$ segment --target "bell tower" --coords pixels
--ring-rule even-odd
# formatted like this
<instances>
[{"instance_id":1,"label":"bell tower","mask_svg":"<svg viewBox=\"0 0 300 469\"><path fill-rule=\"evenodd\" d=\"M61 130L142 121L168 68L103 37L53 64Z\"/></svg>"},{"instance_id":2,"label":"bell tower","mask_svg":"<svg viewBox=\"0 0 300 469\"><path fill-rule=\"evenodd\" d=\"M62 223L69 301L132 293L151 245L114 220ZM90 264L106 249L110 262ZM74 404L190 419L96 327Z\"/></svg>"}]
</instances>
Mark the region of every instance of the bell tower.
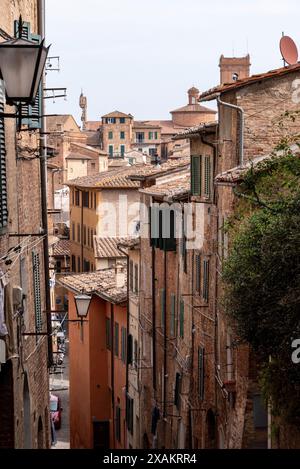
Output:
<instances>
[{"instance_id":1,"label":"bell tower","mask_svg":"<svg viewBox=\"0 0 300 469\"><path fill-rule=\"evenodd\" d=\"M250 73L250 55L248 54L244 57L225 57L221 55L219 63L220 71L220 84L232 83L238 80L241 80L249 77Z\"/></svg>"},{"instance_id":2,"label":"bell tower","mask_svg":"<svg viewBox=\"0 0 300 469\"><path fill-rule=\"evenodd\" d=\"M83 95L83 91L82 90L79 99L79 105L82 110L82 114L81 118L82 124L82 130L86 130L87 111L87 98Z\"/></svg>"}]
</instances>

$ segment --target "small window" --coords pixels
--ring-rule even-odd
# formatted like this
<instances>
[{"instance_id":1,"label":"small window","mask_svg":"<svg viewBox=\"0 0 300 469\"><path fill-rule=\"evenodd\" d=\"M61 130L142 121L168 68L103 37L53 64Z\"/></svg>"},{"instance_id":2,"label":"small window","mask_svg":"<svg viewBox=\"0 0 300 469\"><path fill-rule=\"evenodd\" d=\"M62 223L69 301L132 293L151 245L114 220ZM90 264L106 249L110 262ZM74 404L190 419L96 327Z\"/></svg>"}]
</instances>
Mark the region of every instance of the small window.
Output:
<instances>
[{"instance_id":1,"label":"small window","mask_svg":"<svg viewBox=\"0 0 300 469\"><path fill-rule=\"evenodd\" d=\"M108 133L108 139L113 139L113 133L114 132L110 131Z\"/></svg>"},{"instance_id":2,"label":"small window","mask_svg":"<svg viewBox=\"0 0 300 469\"><path fill-rule=\"evenodd\" d=\"M120 139L125 139L125 133L126 132L122 131L120 133Z\"/></svg>"},{"instance_id":3,"label":"small window","mask_svg":"<svg viewBox=\"0 0 300 469\"><path fill-rule=\"evenodd\" d=\"M80 206L80 192L77 190L75 190L75 204L76 206Z\"/></svg>"},{"instance_id":4,"label":"small window","mask_svg":"<svg viewBox=\"0 0 300 469\"><path fill-rule=\"evenodd\" d=\"M126 351L127 333L127 329L124 327L122 327L121 330L121 359L124 364L126 364Z\"/></svg>"},{"instance_id":5,"label":"small window","mask_svg":"<svg viewBox=\"0 0 300 469\"><path fill-rule=\"evenodd\" d=\"M75 224L73 221L72 226L72 241L75 241Z\"/></svg>"},{"instance_id":6,"label":"small window","mask_svg":"<svg viewBox=\"0 0 300 469\"><path fill-rule=\"evenodd\" d=\"M138 266L139 265L135 264L134 269L134 289L135 293L138 293L139 289L139 277Z\"/></svg>"},{"instance_id":7,"label":"small window","mask_svg":"<svg viewBox=\"0 0 300 469\"><path fill-rule=\"evenodd\" d=\"M82 197L83 207L88 208L89 208L89 192L87 191L83 191L82 193Z\"/></svg>"},{"instance_id":8,"label":"small window","mask_svg":"<svg viewBox=\"0 0 300 469\"><path fill-rule=\"evenodd\" d=\"M120 145L120 153L123 158L125 154L125 145Z\"/></svg>"},{"instance_id":9,"label":"small window","mask_svg":"<svg viewBox=\"0 0 300 469\"><path fill-rule=\"evenodd\" d=\"M110 318L106 318L106 348L109 350L111 350L111 320Z\"/></svg>"},{"instance_id":10,"label":"small window","mask_svg":"<svg viewBox=\"0 0 300 469\"><path fill-rule=\"evenodd\" d=\"M115 329L114 344L114 348L115 354L118 358L119 354L119 324L117 323L115 323Z\"/></svg>"},{"instance_id":11,"label":"small window","mask_svg":"<svg viewBox=\"0 0 300 469\"><path fill-rule=\"evenodd\" d=\"M77 259L77 272L81 272L81 260L79 256Z\"/></svg>"},{"instance_id":12,"label":"small window","mask_svg":"<svg viewBox=\"0 0 300 469\"><path fill-rule=\"evenodd\" d=\"M84 224L83 226L83 244L86 245L87 243L87 237L86 234L87 236L86 227Z\"/></svg>"},{"instance_id":13,"label":"small window","mask_svg":"<svg viewBox=\"0 0 300 469\"><path fill-rule=\"evenodd\" d=\"M109 157L113 157L114 149L113 145L109 145Z\"/></svg>"},{"instance_id":14,"label":"small window","mask_svg":"<svg viewBox=\"0 0 300 469\"><path fill-rule=\"evenodd\" d=\"M134 292L133 291L134 289L133 276L133 271L134 265L132 260L130 260L129 265L129 285L130 291Z\"/></svg>"},{"instance_id":15,"label":"small window","mask_svg":"<svg viewBox=\"0 0 300 469\"><path fill-rule=\"evenodd\" d=\"M81 240L80 231L80 224L77 224L77 241L79 244Z\"/></svg>"},{"instance_id":16,"label":"small window","mask_svg":"<svg viewBox=\"0 0 300 469\"><path fill-rule=\"evenodd\" d=\"M72 256L71 260L72 259L71 263L72 267L70 268L72 268L72 272L76 272L76 259L75 255L72 255Z\"/></svg>"},{"instance_id":17,"label":"small window","mask_svg":"<svg viewBox=\"0 0 300 469\"><path fill-rule=\"evenodd\" d=\"M125 117L120 117L120 123L123 124L125 123Z\"/></svg>"}]
</instances>

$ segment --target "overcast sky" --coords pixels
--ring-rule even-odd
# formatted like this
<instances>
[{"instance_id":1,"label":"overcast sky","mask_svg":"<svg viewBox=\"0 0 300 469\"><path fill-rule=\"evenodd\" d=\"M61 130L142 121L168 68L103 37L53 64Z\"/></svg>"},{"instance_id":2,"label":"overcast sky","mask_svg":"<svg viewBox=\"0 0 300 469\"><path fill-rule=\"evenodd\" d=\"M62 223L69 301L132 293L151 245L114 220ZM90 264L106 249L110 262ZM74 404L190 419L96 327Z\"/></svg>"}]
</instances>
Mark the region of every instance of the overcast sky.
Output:
<instances>
[{"instance_id":1,"label":"overcast sky","mask_svg":"<svg viewBox=\"0 0 300 469\"><path fill-rule=\"evenodd\" d=\"M170 110L186 104L186 90L193 85L203 91L219 83L219 58L222 53L226 56L241 56L249 52L252 64L251 73L259 73L282 66L279 43L282 32L292 37L300 49L300 33L299 22L300 0L96 0L46 0L47 42L52 44L50 55L60 55L61 71L47 73L47 87L67 87L67 101L58 98L54 105L51 100L47 100L47 110L51 113L72 113L79 124L81 112L77 102L82 87L88 101L88 120L97 120L105 113L115 110L133 114L136 119L168 119Z\"/></svg>"}]
</instances>

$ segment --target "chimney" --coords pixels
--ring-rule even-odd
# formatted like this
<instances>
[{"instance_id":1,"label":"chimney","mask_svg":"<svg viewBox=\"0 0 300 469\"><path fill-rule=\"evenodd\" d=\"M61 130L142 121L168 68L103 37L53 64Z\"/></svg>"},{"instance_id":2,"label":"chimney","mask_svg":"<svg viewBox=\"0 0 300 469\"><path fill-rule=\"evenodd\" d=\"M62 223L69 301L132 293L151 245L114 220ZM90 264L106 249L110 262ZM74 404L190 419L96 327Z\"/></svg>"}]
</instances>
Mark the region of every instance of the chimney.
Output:
<instances>
[{"instance_id":1,"label":"chimney","mask_svg":"<svg viewBox=\"0 0 300 469\"><path fill-rule=\"evenodd\" d=\"M219 63L220 71L220 84L232 83L235 81L244 79L250 77L250 57L248 53L245 57L225 57L221 55Z\"/></svg>"},{"instance_id":2,"label":"chimney","mask_svg":"<svg viewBox=\"0 0 300 469\"><path fill-rule=\"evenodd\" d=\"M125 269L124 265L120 264L116 264L115 267L115 274L116 288L120 288L124 287L125 283Z\"/></svg>"}]
</instances>

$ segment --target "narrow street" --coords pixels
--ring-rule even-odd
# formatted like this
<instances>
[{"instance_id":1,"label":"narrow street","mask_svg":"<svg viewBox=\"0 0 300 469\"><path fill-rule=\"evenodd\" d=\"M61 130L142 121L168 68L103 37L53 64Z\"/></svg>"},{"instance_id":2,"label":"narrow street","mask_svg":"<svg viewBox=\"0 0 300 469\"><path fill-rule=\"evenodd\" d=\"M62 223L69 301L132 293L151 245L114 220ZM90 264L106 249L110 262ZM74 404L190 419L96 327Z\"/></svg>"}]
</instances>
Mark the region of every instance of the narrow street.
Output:
<instances>
[{"instance_id":1,"label":"narrow street","mask_svg":"<svg viewBox=\"0 0 300 469\"><path fill-rule=\"evenodd\" d=\"M68 346L68 342L66 339L66 353L64 359L63 365L60 374L60 367L55 374L50 374L50 392L58 396L61 400L62 413L61 422L61 428L55 431L56 435L56 443L50 447L53 449L69 449L70 447L69 417L69 367Z\"/></svg>"}]
</instances>

